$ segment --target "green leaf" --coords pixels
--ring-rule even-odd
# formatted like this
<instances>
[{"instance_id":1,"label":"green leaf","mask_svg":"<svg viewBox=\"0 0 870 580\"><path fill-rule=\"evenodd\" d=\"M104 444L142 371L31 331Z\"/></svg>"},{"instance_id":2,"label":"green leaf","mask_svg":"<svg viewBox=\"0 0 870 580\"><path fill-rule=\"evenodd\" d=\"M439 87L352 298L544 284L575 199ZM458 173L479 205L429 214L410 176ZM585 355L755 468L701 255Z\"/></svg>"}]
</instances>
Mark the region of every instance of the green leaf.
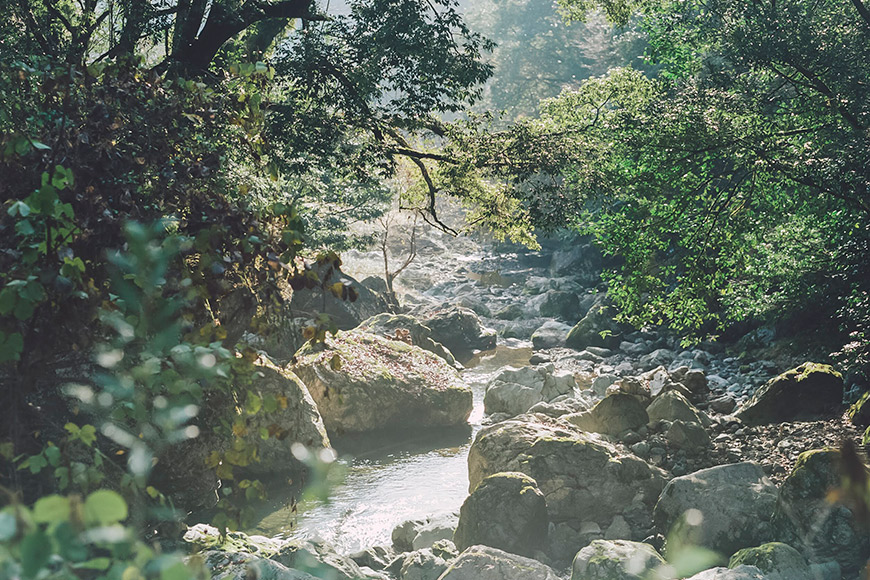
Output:
<instances>
[{"instance_id":1,"label":"green leaf","mask_svg":"<svg viewBox=\"0 0 870 580\"><path fill-rule=\"evenodd\" d=\"M33 147L38 150L51 150L50 146L47 145L41 142L35 140L31 140L30 142Z\"/></svg>"},{"instance_id":2,"label":"green leaf","mask_svg":"<svg viewBox=\"0 0 870 580\"><path fill-rule=\"evenodd\" d=\"M77 562L85 560L88 556L88 550L83 544L77 532L70 522L60 522L54 529L53 535L57 543L59 555L72 562Z\"/></svg>"},{"instance_id":3,"label":"green leaf","mask_svg":"<svg viewBox=\"0 0 870 580\"><path fill-rule=\"evenodd\" d=\"M34 305L30 301L26 300L18 300L13 311L14 314L17 319L23 321L29 319L33 315L34 309Z\"/></svg>"},{"instance_id":4,"label":"green leaf","mask_svg":"<svg viewBox=\"0 0 870 580\"><path fill-rule=\"evenodd\" d=\"M246 410L249 415L253 415L259 412L262 407L262 399L249 390L247 394L246 405Z\"/></svg>"},{"instance_id":5,"label":"green leaf","mask_svg":"<svg viewBox=\"0 0 870 580\"><path fill-rule=\"evenodd\" d=\"M82 442L89 446L91 446L96 440L96 429L93 425L87 424L81 428L79 438Z\"/></svg>"},{"instance_id":6,"label":"green leaf","mask_svg":"<svg viewBox=\"0 0 870 580\"><path fill-rule=\"evenodd\" d=\"M47 535L41 530L36 530L23 539L20 546L21 563L23 572L26 577L34 578L47 562L51 554L51 543Z\"/></svg>"},{"instance_id":7,"label":"green leaf","mask_svg":"<svg viewBox=\"0 0 870 580\"><path fill-rule=\"evenodd\" d=\"M15 292L11 287L6 287L0 293L0 315L6 315L12 311L18 298L17 292Z\"/></svg>"},{"instance_id":8,"label":"green leaf","mask_svg":"<svg viewBox=\"0 0 870 580\"><path fill-rule=\"evenodd\" d=\"M59 465L61 456L60 449L56 446L50 445L44 449L44 453L47 460L52 467L56 467Z\"/></svg>"},{"instance_id":9,"label":"green leaf","mask_svg":"<svg viewBox=\"0 0 870 580\"><path fill-rule=\"evenodd\" d=\"M15 224L15 229L18 234L23 237L27 237L31 236L36 232L29 220L21 220Z\"/></svg>"},{"instance_id":10,"label":"green leaf","mask_svg":"<svg viewBox=\"0 0 870 580\"><path fill-rule=\"evenodd\" d=\"M17 529L16 517L11 513L5 511L0 513L0 542L6 542L10 540L15 536Z\"/></svg>"},{"instance_id":11,"label":"green leaf","mask_svg":"<svg viewBox=\"0 0 870 580\"><path fill-rule=\"evenodd\" d=\"M71 511L69 499L58 495L49 495L41 498L35 503L33 510L33 518L36 523L51 523L69 520Z\"/></svg>"},{"instance_id":12,"label":"green leaf","mask_svg":"<svg viewBox=\"0 0 870 580\"><path fill-rule=\"evenodd\" d=\"M179 561L163 569L160 576L160 580L189 580L192 576L191 571L184 563Z\"/></svg>"},{"instance_id":13,"label":"green leaf","mask_svg":"<svg viewBox=\"0 0 870 580\"><path fill-rule=\"evenodd\" d=\"M119 494L111 490L99 490L90 494L84 502L85 519L89 522L104 525L114 524L126 519L128 512L127 504Z\"/></svg>"},{"instance_id":14,"label":"green leaf","mask_svg":"<svg viewBox=\"0 0 870 580\"><path fill-rule=\"evenodd\" d=\"M31 209L25 202L21 201L16 201L9 207L7 211L8 215L13 216L13 217L17 215L22 217L26 217L31 214Z\"/></svg>"}]
</instances>

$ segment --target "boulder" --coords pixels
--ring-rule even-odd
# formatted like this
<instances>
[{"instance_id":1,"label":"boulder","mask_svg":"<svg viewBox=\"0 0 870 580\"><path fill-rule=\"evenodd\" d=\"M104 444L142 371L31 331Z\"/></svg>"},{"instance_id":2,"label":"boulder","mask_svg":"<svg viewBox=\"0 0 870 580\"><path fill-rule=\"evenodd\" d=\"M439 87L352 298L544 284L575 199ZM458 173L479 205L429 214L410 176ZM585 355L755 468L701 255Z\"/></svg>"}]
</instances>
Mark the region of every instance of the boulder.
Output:
<instances>
[{"instance_id":1,"label":"boulder","mask_svg":"<svg viewBox=\"0 0 870 580\"><path fill-rule=\"evenodd\" d=\"M734 568L719 567L706 570L692 576L685 580L769 580L763 573L763 572L754 566L741 565Z\"/></svg>"},{"instance_id":2,"label":"boulder","mask_svg":"<svg viewBox=\"0 0 870 580\"><path fill-rule=\"evenodd\" d=\"M549 567L535 560L486 546L472 546L461 553L458 558L451 563L439 580L561 580L555 571Z\"/></svg>"},{"instance_id":3,"label":"boulder","mask_svg":"<svg viewBox=\"0 0 870 580\"><path fill-rule=\"evenodd\" d=\"M728 567L733 568L742 565L755 566L764 573L769 580L815 580L815 576L806 559L794 548L786 544L778 542L771 542L757 547L745 548L734 554L730 559Z\"/></svg>"},{"instance_id":4,"label":"boulder","mask_svg":"<svg viewBox=\"0 0 870 580\"><path fill-rule=\"evenodd\" d=\"M692 422L703 425L710 423L710 419L705 416L680 393L676 391L666 391L654 399L646 410L649 416L649 421L652 422L664 420L669 421L681 420L687 422Z\"/></svg>"},{"instance_id":5,"label":"boulder","mask_svg":"<svg viewBox=\"0 0 870 580\"><path fill-rule=\"evenodd\" d=\"M456 362L451 352L440 343L434 341L431 337L431 330L416 318L410 315L383 313L361 322L357 330L369 332L391 339L409 343L429 351L443 359L452 367Z\"/></svg>"},{"instance_id":6,"label":"boulder","mask_svg":"<svg viewBox=\"0 0 870 580\"><path fill-rule=\"evenodd\" d=\"M272 559L290 568L301 570L321 579L329 578L333 580L357 580L367 576L354 561L348 557L340 554L330 545L319 541L309 541L289 540Z\"/></svg>"},{"instance_id":7,"label":"boulder","mask_svg":"<svg viewBox=\"0 0 870 580\"><path fill-rule=\"evenodd\" d=\"M400 427L429 427L465 424L472 408L471 389L460 380L458 372L437 356L416 346L368 333L354 331L328 336L323 344L307 343L297 354L293 370L302 379L317 404L327 430L339 432L358 432Z\"/></svg>"},{"instance_id":8,"label":"boulder","mask_svg":"<svg viewBox=\"0 0 870 580\"><path fill-rule=\"evenodd\" d=\"M447 562L442 558L434 554L431 549L425 548L408 553L404 556L398 576L400 580L437 580L447 568Z\"/></svg>"},{"instance_id":9,"label":"boulder","mask_svg":"<svg viewBox=\"0 0 870 580\"><path fill-rule=\"evenodd\" d=\"M606 397L600 401L589 411L565 416L563 418L584 431L600 433L615 436L629 430L636 430L648 423L649 419L646 411L637 398L626 394L615 394Z\"/></svg>"},{"instance_id":10,"label":"boulder","mask_svg":"<svg viewBox=\"0 0 870 580\"><path fill-rule=\"evenodd\" d=\"M535 404L543 401L548 402L560 396L573 394L575 383L572 373L565 371L556 372L553 364L518 368L506 367L487 384L484 399L485 413L506 413L510 415L518 415L526 412Z\"/></svg>"},{"instance_id":11,"label":"boulder","mask_svg":"<svg viewBox=\"0 0 870 580\"><path fill-rule=\"evenodd\" d=\"M624 540L596 540L579 551L573 561L571 580L591 580L596 579L619 580L643 580L654 576L654 570L665 563L664 559L653 547L648 544Z\"/></svg>"},{"instance_id":12,"label":"boulder","mask_svg":"<svg viewBox=\"0 0 870 580\"><path fill-rule=\"evenodd\" d=\"M496 335L494 331L482 328L478 315L470 309L457 306L452 306L437 311L425 320L424 324L431 329L431 338L447 347L456 357L463 358L469 356L475 350L488 350L496 347Z\"/></svg>"},{"instance_id":13,"label":"boulder","mask_svg":"<svg viewBox=\"0 0 870 580\"><path fill-rule=\"evenodd\" d=\"M576 350L582 350L589 346L595 346L613 349L617 347L620 343L618 326L613 318L614 314L603 298L599 298L590 308L586 315L571 329L566 338L565 345Z\"/></svg>"},{"instance_id":14,"label":"boulder","mask_svg":"<svg viewBox=\"0 0 870 580\"><path fill-rule=\"evenodd\" d=\"M739 418L746 424L755 425L796 420L802 418L815 417L841 408L843 393L843 380L841 374L833 370L831 366L807 362L772 379L760 388L755 393L735 414Z\"/></svg>"},{"instance_id":15,"label":"boulder","mask_svg":"<svg viewBox=\"0 0 870 580\"><path fill-rule=\"evenodd\" d=\"M194 566L201 562L211 580L249 580L254 577L260 580L318 580L314 575L298 570L290 569L275 561L242 552L228 552L213 550L200 553L187 559L189 565Z\"/></svg>"},{"instance_id":16,"label":"boulder","mask_svg":"<svg viewBox=\"0 0 870 580\"><path fill-rule=\"evenodd\" d=\"M670 425L665 433L665 438L672 447L692 452L705 448L710 444L710 439L708 433L700 424L692 422L687 422L680 420L674 420Z\"/></svg>"},{"instance_id":17,"label":"boulder","mask_svg":"<svg viewBox=\"0 0 870 580\"><path fill-rule=\"evenodd\" d=\"M519 471L533 478L545 496L551 521L593 521L604 527L638 497L648 507L656 500L664 483L664 472L606 442L596 435L585 432L564 421L540 415L525 415L483 428L477 435L470 449L468 458L470 489L474 489L486 476L505 471Z\"/></svg>"},{"instance_id":18,"label":"boulder","mask_svg":"<svg viewBox=\"0 0 870 580\"><path fill-rule=\"evenodd\" d=\"M645 408L649 406L651 399L651 390L648 382L637 377L633 377L629 376L618 379L611 385L607 387L605 392L608 396L620 393L630 395L636 398Z\"/></svg>"},{"instance_id":19,"label":"boulder","mask_svg":"<svg viewBox=\"0 0 870 580\"><path fill-rule=\"evenodd\" d=\"M659 532L665 535L674 532L680 534L683 542L699 546L727 555L745 547L756 546L771 539L771 520L776 502L776 488L766 477L760 465L748 462L713 467L672 479L665 488L655 507L654 516L655 525Z\"/></svg>"},{"instance_id":20,"label":"boulder","mask_svg":"<svg viewBox=\"0 0 870 580\"><path fill-rule=\"evenodd\" d=\"M534 479L522 473L506 472L486 477L462 504L458 525L454 537L454 543L460 551L478 544L501 549L513 553L531 557L535 551L545 547L548 533L548 519L546 502Z\"/></svg>"},{"instance_id":21,"label":"boulder","mask_svg":"<svg viewBox=\"0 0 870 580\"><path fill-rule=\"evenodd\" d=\"M848 576L864 565L870 557L870 537L866 528L858 522L855 514L846 506L829 500L830 492L840 486L840 452L832 449L821 449L804 452L798 458L792 471L781 484L774 517L774 524L778 538L796 548L811 561L835 560Z\"/></svg>"},{"instance_id":22,"label":"boulder","mask_svg":"<svg viewBox=\"0 0 870 580\"><path fill-rule=\"evenodd\" d=\"M336 580L355 580L366 577L354 560L339 554L328 544L316 541L285 540L235 532L230 532L223 537L215 527L204 524L198 524L188 529L184 536L185 541L208 551L212 556L212 566L206 558L207 567L216 573L227 574L213 577L241 580L252 577L243 575L245 568L252 568L267 575L258 578L268 577L277 580L301 580L311 578L332 578ZM289 569L290 575L284 575Z\"/></svg>"},{"instance_id":23,"label":"boulder","mask_svg":"<svg viewBox=\"0 0 870 580\"><path fill-rule=\"evenodd\" d=\"M565 345L566 337L571 330L571 326L554 320L548 320L534 331L531 336L534 349L546 349L560 347Z\"/></svg>"},{"instance_id":24,"label":"boulder","mask_svg":"<svg viewBox=\"0 0 870 580\"><path fill-rule=\"evenodd\" d=\"M245 438L257 447L260 461L251 463L247 468L256 473L277 472L287 471L296 462L290 449L293 444L300 443L312 449L330 448L330 444L324 423L314 400L305 385L293 372L276 366L261 356L255 366L257 371L251 389L258 393L264 404L260 411L247 417ZM263 429L275 435L264 439L260 436Z\"/></svg>"},{"instance_id":25,"label":"boulder","mask_svg":"<svg viewBox=\"0 0 870 580\"><path fill-rule=\"evenodd\" d=\"M539 313L541 317L559 318L565 320L576 321L583 317L579 311L580 307L580 302L578 296L572 292L557 291L553 290L546 293L539 307Z\"/></svg>"}]
</instances>

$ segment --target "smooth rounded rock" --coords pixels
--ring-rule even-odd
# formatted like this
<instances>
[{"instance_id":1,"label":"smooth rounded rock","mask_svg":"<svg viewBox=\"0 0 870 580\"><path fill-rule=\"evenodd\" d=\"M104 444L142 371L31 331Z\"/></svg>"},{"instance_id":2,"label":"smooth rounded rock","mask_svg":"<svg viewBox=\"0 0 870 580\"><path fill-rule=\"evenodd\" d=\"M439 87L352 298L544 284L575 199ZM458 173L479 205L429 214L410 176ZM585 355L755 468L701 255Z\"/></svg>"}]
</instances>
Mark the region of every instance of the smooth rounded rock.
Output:
<instances>
[{"instance_id":1,"label":"smooth rounded rock","mask_svg":"<svg viewBox=\"0 0 870 580\"><path fill-rule=\"evenodd\" d=\"M652 577L653 571L665 563L664 558L650 545L643 543L624 540L595 540L589 545L581 549L577 554L573 562L571 580L642 580Z\"/></svg>"},{"instance_id":2,"label":"smooth rounded rock","mask_svg":"<svg viewBox=\"0 0 870 580\"><path fill-rule=\"evenodd\" d=\"M459 551L478 544L497 548L516 554L532 556L536 550L544 548L547 540L548 520L546 501L535 480L525 474L517 472L508 472L487 476L464 502L460 511L459 523L454 534L454 542Z\"/></svg>"},{"instance_id":3,"label":"smooth rounded rock","mask_svg":"<svg viewBox=\"0 0 870 580\"><path fill-rule=\"evenodd\" d=\"M668 482L655 507L654 518L657 530L665 536L677 530L685 543L697 545L724 554L731 554L742 548L756 546L770 540L772 532L770 524L777 496L777 489L766 477L760 465L749 462L713 467L675 478Z\"/></svg>"},{"instance_id":4,"label":"smooth rounded rock","mask_svg":"<svg viewBox=\"0 0 870 580\"><path fill-rule=\"evenodd\" d=\"M461 553L449 566L439 580L561 580L553 569L535 560L486 546L472 546Z\"/></svg>"}]
</instances>

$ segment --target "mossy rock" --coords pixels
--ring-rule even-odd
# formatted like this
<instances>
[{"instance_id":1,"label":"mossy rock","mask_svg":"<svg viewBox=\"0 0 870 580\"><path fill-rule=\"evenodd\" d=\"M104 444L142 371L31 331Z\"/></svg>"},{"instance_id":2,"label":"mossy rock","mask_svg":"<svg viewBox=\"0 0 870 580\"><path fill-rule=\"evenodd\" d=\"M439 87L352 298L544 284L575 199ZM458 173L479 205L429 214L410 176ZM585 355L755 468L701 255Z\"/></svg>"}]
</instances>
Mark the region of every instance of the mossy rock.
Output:
<instances>
[{"instance_id":1,"label":"mossy rock","mask_svg":"<svg viewBox=\"0 0 870 580\"><path fill-rule=\"evenodd\" d=\"M589 346L602 347L612 349L616 348L620 342L618 326L613 318L614 313L610 307L605 304L603 300L599 300L592 306L584 317L569 332L566 339L566 346L578 350L582 350Z\"/></svg>"},{"instance_id":2,"label":"mossy rock","mask_svg":"<svg viewBox=\"0 0 870 580\"><path fill-rule=\"evenodd\" d=\"M571 580L588 580L592 579L613 580L641 580L645 578L655 577L654 570L666 564L664 558L649 544L624 540L594 540L591 544L583 548L577 553L573 562Z\"/></svg>"},{"instance_id":3,"label":"mossy rock","mask_svg":"<svg viewBox=\"0 0 870 580\"><path fill-rule=\"evenodd\" d=\"M744 423L756 425L818 417L842 408L843 382L842 375L829 365L807 362L772 379L758 390L749 401L740 408L736 414Z\"/></svg>"},{"instance_id":4,"label":"mossy rock","mask_svg":"<svg viewBox=\"0 0 870 580\"><path fill-rule=\"evenodd\" d=\"M462 382L457 371L437 356L417 346L366 332L352 331L328 336L324 343L307 343L297 354L293 370L309 390L318 407L327 431L335 433L372 431L393 428L443 427L465 424L472 408L472 396L470 388Z\"/></svg>"},{"instance_id":5,"label":"mossy rock","mask_svg":"<svg viewBox=\"0 0 870 580\"><path fill-rule=\"evenodd\" d=\"M746 548L739 551L731 557L728 567L733 569L741 565L750 565L758 568L767 575L781 579L796 580L810 580L813 576L812 572L808 563L798 550L787 544L779 542L770 542L757 547Z\"/></svg>"},{"instance_id":6,"label":"mossy rock","mask_svg":"<svg viewBox=\"0 0 870 580\"><path fill-rule=\"evenodd\" d=\"M522 472L501 472L485 478L462 504L458 525L454 535L454 543L460 551L477 544L498 548L513 553L531 557L536 550L543 549L546 544L548 529L548 518L546 501L535 480Z\"/></svg>"},{"instance_id":7,"label":"mossy rock","mask_svg":"<svg viewBox=\"0 0 870 580\"><path fill-rule=\"evenodd\" d=\"M776 537L795 547L811 561L835 560L848 576L865 564L870 556L870 537L867 530L847 506L830 501L832 491L840 487L841 453L834 449L818 449L802 453L798 458L792 471L781 484L773 521Z\"/></svg>"}]
</instances>

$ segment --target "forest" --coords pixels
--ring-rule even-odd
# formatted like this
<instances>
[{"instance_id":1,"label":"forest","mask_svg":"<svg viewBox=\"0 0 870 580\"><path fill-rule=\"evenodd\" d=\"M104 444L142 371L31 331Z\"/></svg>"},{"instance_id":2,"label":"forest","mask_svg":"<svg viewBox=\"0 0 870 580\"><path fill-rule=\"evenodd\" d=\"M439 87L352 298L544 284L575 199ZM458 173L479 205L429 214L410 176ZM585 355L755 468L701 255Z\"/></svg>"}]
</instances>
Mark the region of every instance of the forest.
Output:
<instances>
[{"instance_id":1,"label":"forest","mask_svg":"<svg viewBox=\"0 0 870 580\"><path fill-rule=\"evenodd\" d=\"M870 7L860 0L5 0L0 29L0 580L856 580L870 578Z\"/></svg>"}]
</instances>

